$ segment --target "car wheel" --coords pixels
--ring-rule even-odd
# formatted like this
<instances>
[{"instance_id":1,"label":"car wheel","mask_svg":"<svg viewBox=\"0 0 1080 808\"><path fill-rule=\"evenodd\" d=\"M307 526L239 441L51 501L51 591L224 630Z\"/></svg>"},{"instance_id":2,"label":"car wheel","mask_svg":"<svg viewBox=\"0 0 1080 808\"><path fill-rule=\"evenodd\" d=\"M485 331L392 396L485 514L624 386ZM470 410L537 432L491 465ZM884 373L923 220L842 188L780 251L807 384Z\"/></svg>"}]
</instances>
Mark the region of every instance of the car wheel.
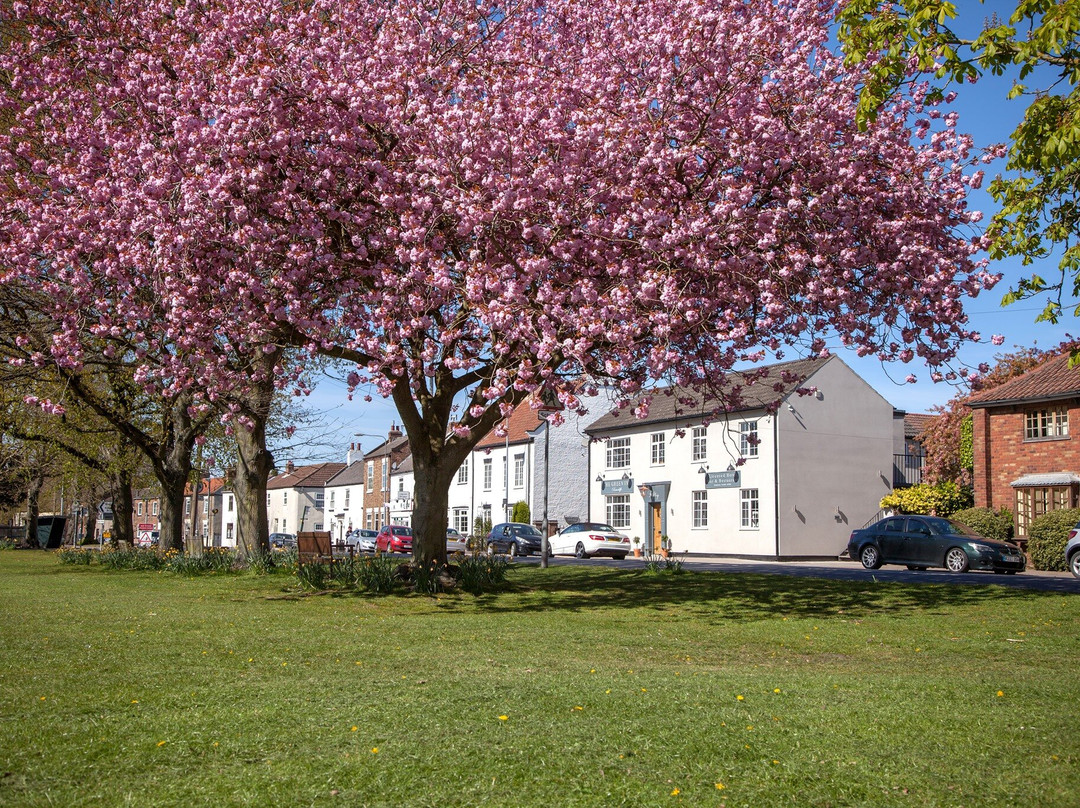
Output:
<instances>
[{"instance_id":1,"label":"car wheel","mask_svg":"<svg viewBox=\"0 0 1080 808\"><path fill-rule=\"evenodd\" d=\"M510 558L515 558L518 554L517 546L516 543L512 543L509 545L508 552Z\"/></svg>"},{"instance_id":2,"label":"car wheel","mask_svg":"<svg viewBox=\"0 0 1080 808\"><path fill-rule=\"evenodd\" d=\"M614 556L615 560L625 560L627 556L626 554L620 554Z\"/></svg>"},{"instance_id":3,"label":"car wheel","mask_svg":"<svg viewBox=\"0 0 1080 808\"><path fill-rule=\"evenodd\" d=\"M578 541L575 551L575 556L579 559L584 559L589 558L582 543Z\"/></svg>"},{"instance_id":4,"label":"car wheel","mask_svg":"<svg viewBox=\"0 0 1080 808\"><path fill-rule=\"evenodd\" d=\"M1068 564L1069 569L1075 577L1080 578L1080 551L1076 551L1070 558Z\"/></svg>"},{"instance_id":5,"label":"car wheel","mask_svg":"<svg viewBox=\"0 0 1080 808\"><path fill-rule=\"evenodd\" d=\"M962 573L968 571L969 563L967 555L960 547L953 547L946 554L945 561L945 565L951 572Z\"/></svg>"},{"instance_id":6,"label":"car wheel","mask_svg":"<svg viewBox=\"0 0 1080 808\"><path fill-rule=\"evenodd\" d=\"M493 556L495 553L495 548L494 543L488 542L486 546L486 554L489 556Z\"/></svg>"},{"instance_id":7,"label":"car wheel","mask_svg":"<svg viewBox=\"0 0 1080 808\"><path fill-rule=\"evenodd\" d=\"M860 552L859 557L861 562L866 569L878 569L882 564L882 560L878 548L871 544L863 547Z\"/></svg>"}]
</instances>

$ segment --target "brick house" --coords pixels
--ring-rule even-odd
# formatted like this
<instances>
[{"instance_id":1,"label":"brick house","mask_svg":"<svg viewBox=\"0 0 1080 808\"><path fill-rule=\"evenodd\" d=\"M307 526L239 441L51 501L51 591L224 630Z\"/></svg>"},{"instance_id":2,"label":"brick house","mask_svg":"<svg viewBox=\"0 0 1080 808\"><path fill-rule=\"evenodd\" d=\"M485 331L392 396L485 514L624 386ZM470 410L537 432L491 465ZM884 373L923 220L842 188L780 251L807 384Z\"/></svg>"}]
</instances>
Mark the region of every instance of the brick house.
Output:
<instances>
[{"instance_id":1,"label":"brick house","mask_svg":"<svg viewBox=\"0 0 1080 808\"><path fill-rule=\"evenodd\" d=\"M363 521L359 524L353 523L357 527L376 530L388 523L391 506L390 475L410 453L408 439L396 425L392 425L386 441L364 455Z\"/></svg>"},{"instance_id":2,"label":"brick house","mask_svg":"<svg viewBox=\"0 0 1080 808\"><path fill-rule=\"evenodd\" d=\"M1071 440L1070 421L1074 429L1080 424L1080 368L1070 368L1068 354L1049 359L1038 367L994 389L973 395L968 403L973 412L974 497L976 507L1008 508L1014 512L1015 537L1024 542L1031 520L1051 510L1076 507L1080 501L1080 444Z\"/></svg>"}]
</instances>

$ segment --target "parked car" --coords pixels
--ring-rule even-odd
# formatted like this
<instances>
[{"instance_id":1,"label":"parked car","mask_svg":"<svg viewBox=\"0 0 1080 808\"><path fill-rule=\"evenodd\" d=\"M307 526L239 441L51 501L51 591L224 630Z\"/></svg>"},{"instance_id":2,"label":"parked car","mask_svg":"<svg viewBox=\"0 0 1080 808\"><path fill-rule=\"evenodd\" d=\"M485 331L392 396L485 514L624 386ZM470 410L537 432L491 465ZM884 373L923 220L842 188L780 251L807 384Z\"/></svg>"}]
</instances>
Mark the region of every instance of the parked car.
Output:
<instances>
[{"instance_id":1,"label":"parked car","mask_svg":"<svg viewBox=\"0 0 1080 808\"><path fill-rule=\"evenodd\" d=\"M486 548L489 555L498 552L505 552L512 556L540 553L542 544L542 535L536 527L528 524L511 522L497 524L492 529L487 537Z\"/></svg>"},{"instance_id":2,"label":"parked car","mask_svg":"<svg viewBox=\"0 0 1080 808\"><path fill-rule=\"evenodd\" d=\"M1075 577L1080 578L1080 523L1078 523L1068 534L1064 553L1067 567Z\"/></svg>"},{"instance_id":3,"label":"parked car","mask_svg":"<svg viewBox=\"0 0 1080 808\"><path fill-rule=\"evenodd\" d=\"M282 550L296 546L296 538L294 534L288 533L271 533L269 537L270 545L272 549L277 549Z\"/></svg>"},{"instance_id":4,"label":"parked car","mask_svg":"<svg viewBox=\"0 0 1080 808\"><path fill-rule=\"evenodd\" d=\"M374 549L378 552L412 553L412 529L406 525L383 525L376 537Z\"/></svg>"},{"instance_id":5,"label":"parked car","mask_svg":"<svg viewBox=\"0 0 1080 808\"><path fill-rule=\"evenodd\" d=\"M368 529L359 529L354 532L354 538L356 543L356 547L359 552L375 552L378 533L377 531Z\"/></svg>"},{"instance_id":6,"label":"parked car","mask_svg":"<svg viewBox=\"0 0 1080 808\"><path fill-rule=\"evenodd\" d=\"M1026 558L1017 545L1010 542L986 538L962 523L940 517L900 515L886 518L868 527L853 531L849 537L848 552L851 558L858 559L866 569L876 569L885 564L906 565L909 569L920 570L930 567L944 567L953 572L965 572L970 569L991 570L997 573L1014 573L1025 570Z\"/></svg>"},{"instance_id":7,"label":"parked car","mask_svg":"<svg viewBox=\"0 0 1080 808\"><path fill-rule=\"evenodd\" d=\"M460 532L453 528L447 528L447 546L446 550L448 555L457 552L465 553L467 549L466 541Z\"/></svg>"},{"instance_id":8,"label":"parked car","mask_svg":"<svg viewBox=\"0 0 1080 808\"><path fill-rule=\"evenodd\" d=\"M568 525L549 539L549 547L552 555L574 555L579 558L588 558L594 556L610 556L616 559L624 559L630 551L630 539L608 524L589 522L583 522Z\"/></svg>"}]
</instances>

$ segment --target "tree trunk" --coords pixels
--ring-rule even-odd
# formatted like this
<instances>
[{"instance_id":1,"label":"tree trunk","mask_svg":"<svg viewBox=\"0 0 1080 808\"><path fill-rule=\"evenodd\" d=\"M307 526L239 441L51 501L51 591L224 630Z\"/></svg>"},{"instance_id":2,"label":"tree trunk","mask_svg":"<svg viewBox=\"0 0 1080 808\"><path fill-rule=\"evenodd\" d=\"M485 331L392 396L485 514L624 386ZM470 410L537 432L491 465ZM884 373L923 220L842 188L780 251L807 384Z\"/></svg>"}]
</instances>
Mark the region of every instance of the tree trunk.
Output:
<instances>
[{"instance_id":1,"label":"tree trunk","mask_svg":"<svg viewBox=\"0 0 1080 808\"><path fill-rule=\"evenodd\" d=\"M133 506L131 476L130 471L122 470L115 473L112 478L112 499L113 521L111 542L115 545L126 542L125 546L132 547L135 543L133 520Z\"/></svg>"},{"instance_id":2,"label":"tree trunk","mask_svg":"<svg viewBox=\"0 0 1080 808\"><path fill-rule=\"evenodd\" d=\"M39 505L40 492L44 484L44 475L35 472L30 475L27 487L27 528L26 541L28 547L39 547L38 534L38 527L40 510Z\"/></svg>"},{"instance_id":3,"label":"tree trunk","mask_svg":"<svg viewBox=\"0 0 1080 808\"><path fill-rule=\"evenodd\" d=\"M448 522L448 493L450 482L450 475L440 468L432 468L414 456L414 466L413 557L416 562L425 565L431 564L446 565L446 534ZM455 467L450 473L457 472ZM444 461L440 466L448 465Z\"/></svg>"},{"instance_id":4,"label":"tree trunk","mask_svg":"<svg viewBox=\"0 0 1080 808\"><path fill-rule=\"evenodd\" d=\"M236 498L237 516L237 553L240 558L246 558L252 555L269 552L269 540L268 517L266 505L266 490L269 474L273 467L273 456L265 447L265 419L261 419L250 432L241 425L236 431L238 454L237 470L232 484Z\"/></svg>"}]
</instances>

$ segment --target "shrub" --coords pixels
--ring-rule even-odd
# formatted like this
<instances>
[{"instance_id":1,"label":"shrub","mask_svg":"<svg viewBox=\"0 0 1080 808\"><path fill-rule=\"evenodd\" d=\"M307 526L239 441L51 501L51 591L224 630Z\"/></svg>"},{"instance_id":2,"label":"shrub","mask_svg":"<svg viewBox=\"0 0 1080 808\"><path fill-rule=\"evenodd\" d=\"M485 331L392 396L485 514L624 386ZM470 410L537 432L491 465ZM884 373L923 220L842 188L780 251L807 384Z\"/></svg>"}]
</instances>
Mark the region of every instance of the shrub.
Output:
<instances>
[{"instance_id":1,"label":"shrub","mask_svg":"<svg viewBox=\"0 0 1080 808\"><path fill-rule=\"evenodd\" d=\"M9 538L2 538L0 541L0 550L12 550L17 549L18 543L15 539Z\"/></svg>"},{"instance_id":2,"label":"shrub","mask_svg":"<svg viewBox=\"0 0 1080 808\"><path fill-rule=\"evenodd\" d=\"M356 560L353 566L353 570L355 585L372 594L389 594L397 585L399 580L397 570L400 563L392 557L383 554Z\"/></svg>"},{"instance_id":3,"label":"shrub","mask_svg":"<svg viewBox=\"0 0 1080 808\"><path fill-rule=\"evenodd\" d=\"M530 523L531 514L529 506L525 501L518 501L513 505L511 517L511 521L526 524Z\"/></svg>"},{"instance_id":4,"label":"shrub","mask_svg":"<svg viewBox=\"0 0 1080 808\"><path fill-rule=\"evenodd\" d=\"M1080 509L1061 509L1048 512L1032 521L1028 531L1028 541L1027 550L1035 569L1042 570L1065 571L1066 567L1064 549L1069 532L1080 519Z\"/></svg>"},{"instance_id":5,"label":"shrub","mask_svg":"<svg viewBox=\"0 0 1080 808\"><path fill-rule=\"evenodd\" d=\"M934 485L922 484L897 490L880 500L880 508L892 509L900 513L921 514L931 514L943 517L947 517L964 508L970 508L973 502L972 491L968 488L962 488L952 481Z\"/></svg>"},{"instance_id":6,"label":"shrub","mask_svg":"<svg viewBox=\"0 0 1080 808\"><path fill-rule=\"evenodd\" d=\"M96 551L75 547L65 545L57 551L57 556L61 564L70 565L78 565L89 566Z\"/></svg>"},{"instance_id":7,"label":"shrub","mask_svg":"<svg viewBox=\"0 0 1080 808\"><path fill-rule=\"evenodd\" d=\"M1012 514L1006 507L995 513L991 508L968 508L954 512L951 518L963 523L974 529L978 533L991 539L1006 540L1013 537L1013 519Z\"/></svg>"},{"instance_id":8,"label":"shrub","mask_svg":"<svg viewBox=\"0 0 1080 808\"><path fill-rule=\"evenodd\" d=\"M510 564L506 556L494 556L478 555L464 557L458 567L458 582L462 589L472 594L478 594L495 589L504 584Z\"/></svg>"},{"instance_id":9,"label":"shrub","mask_svg":"<svg viewBox=\"0 0 1080 808\"><path fill-rule=\"evenodd\" d=\"M101 565L109 569L118 570L159 570L167 566L178 554L175 550L169 550L163 555L150 548L121 548L114 546L108 546L97 554Z\"/></svg>"},{"instance_id":10,"label":"shrub","mask_svg":"<svg viewBox=\"0 0 1080 808\"><path fill-rule=\"evenodd\" d=\"M302 588L318 591L325 590L332 574L329 565L318 563L310 563L298 567L296 574L298 580Z\"/></svg>"}]
</instances>

